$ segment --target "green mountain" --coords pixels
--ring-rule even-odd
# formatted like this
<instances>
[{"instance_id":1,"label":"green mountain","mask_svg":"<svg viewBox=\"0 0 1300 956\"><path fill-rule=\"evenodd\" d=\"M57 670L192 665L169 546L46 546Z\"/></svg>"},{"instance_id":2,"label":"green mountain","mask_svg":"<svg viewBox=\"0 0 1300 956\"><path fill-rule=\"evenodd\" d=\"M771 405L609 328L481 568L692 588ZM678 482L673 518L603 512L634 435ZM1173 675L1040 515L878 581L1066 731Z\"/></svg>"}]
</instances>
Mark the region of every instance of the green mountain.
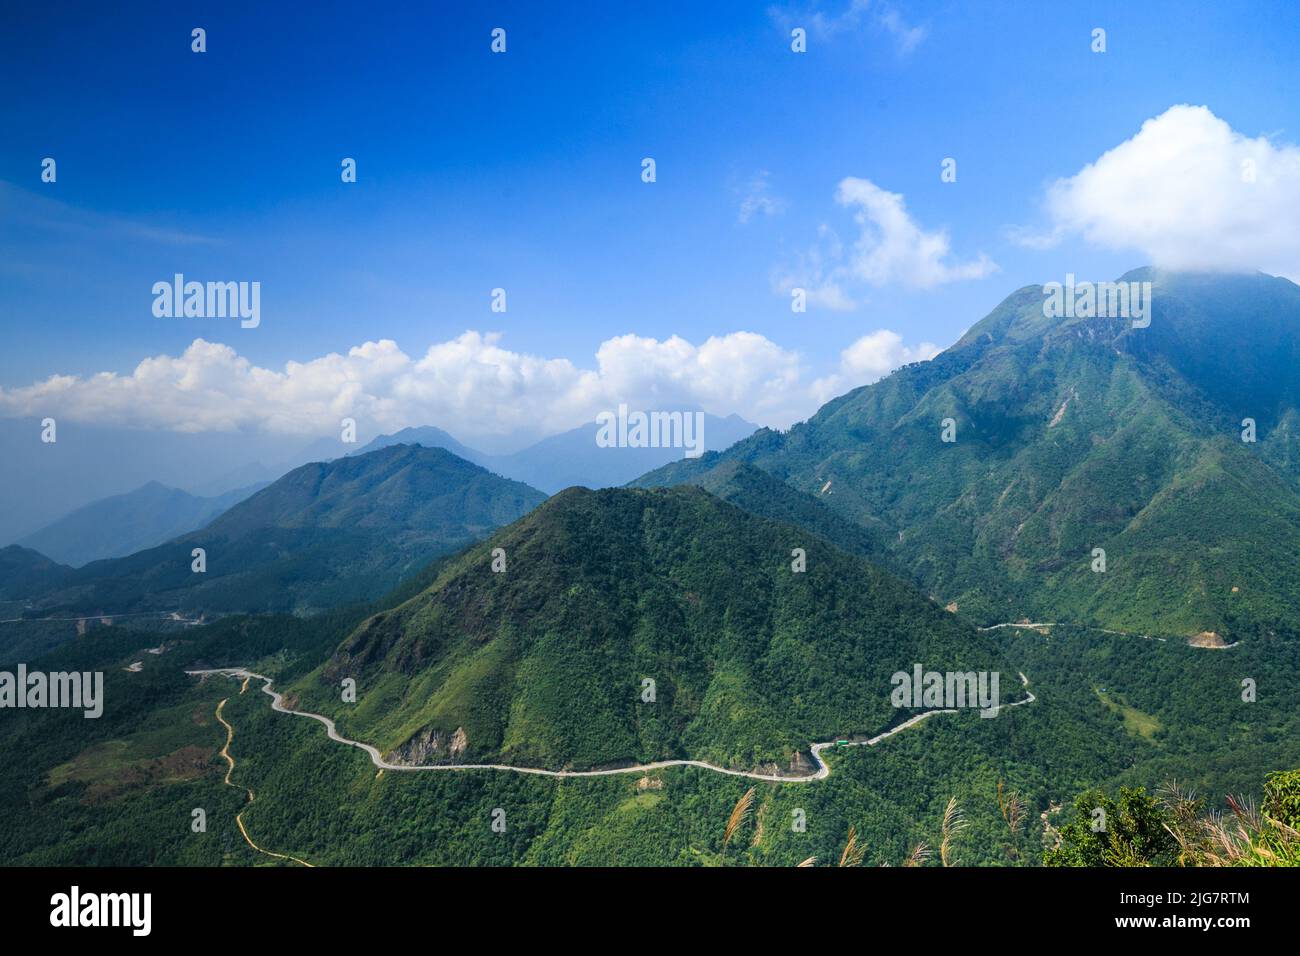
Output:
<instances>
[{"instance_id":1,"label":"green mountain","mask_svg":"<svg viewBox=\"0 0 1300 956\"><path fill-rule=\"evenodd\" d=\"M266 481L211 497L194 496L182 490L151 482L131 492L102 499L82 506L17 543L76 568L92 561L124 556L160 544L205 525L232 506L264 487Z\"/></svg>"},{"instance_id":2,"label":"green mountain","mask_svg":"<svg viewBox=\"0 0 1300 956\"><path fill-rule=\"evenodd\" d=\"M361 448L356 454L363 454L396 444L404 444L443 448L461 458L476 464L488 465L487 456L476 450L462 444L446 431L433 426L421 426L404 428L391 435L380 435Z\"/></svg>"},{"instance_id":3,"label":"green mountain","mask_svg":"<svg viewBox=\"0 0 1300 956\"><path fill-rule=\"evenodd\" d=\"M806 754L810 742L883 730L905 716L890 703L891 675L900 670L999 671L1002 701L1018 698L1021 681L985 636L941 609L905 582L805 531L747 513L697 488L589 491L575 488L562 492L524 518L446 563L430 587L391 611L373 616L354 632L323 667L291 689L306 708L334 714L342 731L411 763L498 760L520 765L581 768L686 757L737 767L812 768ZM339 688L346 677L356 680L357 702L342 702ZM806 571L791 569L796 547L806 552ZM494 554L505 559L505 571L492 571ZM644 699L647 679L654 682L654 701Z\"/></svg>"},{"instance_id":4,"label":"green mountain","mask_svg":"<svg viewBox=\"0 0 1300 956\"><path fill-rule=\"evenodd\" d=\"M1018 290L935 360L904 367L883 380L839 397L784 434L765 429L717 456L670 465L638 480L648 487L694 481L723 461L745 461L825 503L845 519L880 530L896 562L929 593L985 624L1032 617L1185 637L1208 631L1226 637L1300 635L1300 561L1300 376L1300 288L1283 279L1257 275L1172 275L1143 269L1120 280L1153 283L1150 327L1136 329L1128 318L1045 317L1041 286ZM1243 419L1254 419L1256 442L1243 442ZM1105 549L1105 571L1092 570L1096 548ZM943 441L946 419L955 427L955 441Z\"/></svg>"},{"instance_id":5,"label":"green mountain","mask_svg":"<svg viewBox=\"0 0 1300 956\"><path fill-rule=\"evenodd\" d=\"M17 545L11 545L0 549L0 601L22 602L33 588L46 588L65 579L73 570L32 549Z\"/></svg>"},{"instance_id":6,"label":"green mountain","mask_svg":"<svg viewBox=\"0 0 1300 956\"><path fill-rule=\"evenodd\" d=\"M699 460L708 462L703 469L697 468L683 474L680 483L700 487L717 497L753 514L803 528L853 554L871 558L880 564L888 564L892 559L878 522L847 522L823 501L812 495L801 491L744 461L727 459L714 452ZM628 487L659 487L657 483L643 484L640 478Z\"/></svg>"},{"instance_id":7,"label":"green mountain","mask_svg":"<svg viewBox=\"0 0 1300 956\"><path fill-rule=\"evenodd\" d=\"M301 466L232 508L204 528L125 558L95 562L65 576L38 601L43 610L81 609L115 613L154 609L194 614L205 612L280 611L302 613L378 597L437 557L463 547L532 509L547 496L525 485L500 478L441 449L396 445L369 454ZM196 547L205 551L206 570L199 574L192 570Z\"/></svg>"}]
</instances>

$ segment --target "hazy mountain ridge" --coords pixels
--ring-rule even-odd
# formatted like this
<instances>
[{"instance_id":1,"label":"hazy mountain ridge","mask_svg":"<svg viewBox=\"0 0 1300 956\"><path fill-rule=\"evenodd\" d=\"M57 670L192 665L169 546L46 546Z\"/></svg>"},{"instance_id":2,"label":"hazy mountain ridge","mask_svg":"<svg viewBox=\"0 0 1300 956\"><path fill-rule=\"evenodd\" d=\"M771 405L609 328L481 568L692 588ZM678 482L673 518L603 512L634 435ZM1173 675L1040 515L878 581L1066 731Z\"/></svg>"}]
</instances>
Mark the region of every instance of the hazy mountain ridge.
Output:
<instances>
[{"instance_id":1,"label":"hazy mountain ridge","mask_svg":"<svg viewBox=\"0 0 1300 956\"><path fill-rule=\"evenodd\" d=\"M40 598L43 606L116 612L138 609L179 609L188 613L207 611L310 611L380 596L436 557L462 547L535 507L546 496L520 483L504 480L441 449L399 445L358 457L304 465L226 511L205 528L128 557L92 563L67 575ZM206 571L199 575L191 570L195 547L205 550Z\"/></svg>"},{"instance_id":2,"label":"hazy mountain ridge","mask_svg":"<svg viewBox=\"0 0 1300 956\"><path fill-rule=\"evenodd\" d=\"M506 478L521 481L552 494L573 486L596 488L621 486L650 470L666 463L684 459L685 448L624 448L602 447L596 441L600 425L589 423L559 434L550 436L512 454L488 454L465 446L444 430L431 426L404 429L392 435L379 436L354 455L398 443L416 443L429 447L440 447ZM721 418L705 413L702 437L705 450L722 450L753 433L758 427L734 414Z\"/></svg>"},{"instance_id":3,"label":"hazy mountain ridge","mask_svg":"<svg viewBox=\"0 0 1300 956\"><path fill-rule=\"evenodd\" d=\"M124 556L157 545L204 526L230 507L264 487L266 481L211 497L202 497L155 482L150 482L133 491L97 501L77 509L16 543L40 552L61 563L79 567L92 561Z\"/></svg>"},{"instance_id":4,"label":"hazy mountain ridge","mask_svg":"<svg viewBox=\"0 0 1300 956\"><path fill-rule=\"evenodd\" d=\"M445 430L433 426L406 427L397 432L378 436L357 451L349 452L350 456L364 454L397 444L417 444L431 448L442 448L472 463L487 467L486 462L494 457L461 443Z\"/></svg>"},{"instance_id":5,"label":"hazy mountain ridge","mask_svg":"<svg viewBox=\"0 0 1300 956\"><path fill-rule=\"evenodd\" d=\"M34 550L17 545L10 545L0 549L0 599L20 601L27 597L29 590L35 587L48 587L61 581L71 574L74 569L60 564Z\"/></svg>"}]
</instances>

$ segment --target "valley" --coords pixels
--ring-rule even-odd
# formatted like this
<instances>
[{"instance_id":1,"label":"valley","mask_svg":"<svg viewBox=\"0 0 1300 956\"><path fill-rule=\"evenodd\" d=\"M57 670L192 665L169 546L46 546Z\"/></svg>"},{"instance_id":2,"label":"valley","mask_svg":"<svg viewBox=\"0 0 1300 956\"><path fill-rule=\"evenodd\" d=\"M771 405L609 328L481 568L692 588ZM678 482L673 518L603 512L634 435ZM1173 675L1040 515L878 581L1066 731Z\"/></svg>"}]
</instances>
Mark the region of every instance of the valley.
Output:
<instances>
[{"instance_id":1,"label":"valley","mask_svg":"<svg viewBox=\"0 0 1300 956\"><path fill-rule=\"evenodd\" d=\"M110 708L95 733L123 743L123 754L165 755L191 744L176 736L177 718L190 712L207 723L194 739L210 756L205 776L171 783L143 777L95 798L76 772L55 782L44 779L52 736L40 728L60 715L29 712L31 731L23 738L4 737L0 753L15 773L1 797L14 808L15 789L27 795L22 809L0 824L0 847L11 860L77 860L78 843L42 843L41 835L74 823L102 859L166 861L240 859L239 815L258 846L320 865L563 863L793 865L813 855L824 861L838 858L850 822L873 842L867 862L900 864L920 839L935 845L944 802L955 795L970 821L958 860L966 864L1032 864L1046 835L1040 826L1009 834L995 804L998 784L1019 794L1036 815L1095 785L1157 787L1176 777L1212 798L1254 791L1266 770L1300 761L1300 730L1289 690L1300 680L1300 662L1291 651L1243 646L1240 660L1185 647L1071 629L1046 640L1039 634L1009 635L1007 649L1033 676L1034 702L989 721L969 712L918 720L874 745L822 751L831 773L809 784L756 780L691 765L591 776L488 771L436 773L377 770L372 754L329 738L317 720L276 712L264 693L231 694L240 684L218 675L199 682L178 664L152 660L140 674L109 678L108 699L134 700L155 716L144 721ZM726 815L750 785L767 824L757 846L721 846ZM1162 728L1151 737L1132 731L1096 696L1096 686L1159 720ZM224 698L224 718L236 731L231 752L238 761L235 782L256 792L254 803L222 783L228 767L218 754L228 735L211 715ZM288 687L308 661L271 654L252 670ZM1241 673L1255 674L1262 691L1257 703L1246 705L1234 691ZM188 833L190 807L208 808L209 833ZM57 745L75 767L87 742L70 739ZM491 831L492 812L500 807L508 819L505 833ZM175 838L141 840L171 820ZM808 820L805 832L790 829L796 809ZM212 658L213 645L193 645L189 653ZM250 660L251 644L231 652Z\"/></svg>"}]
</instances>

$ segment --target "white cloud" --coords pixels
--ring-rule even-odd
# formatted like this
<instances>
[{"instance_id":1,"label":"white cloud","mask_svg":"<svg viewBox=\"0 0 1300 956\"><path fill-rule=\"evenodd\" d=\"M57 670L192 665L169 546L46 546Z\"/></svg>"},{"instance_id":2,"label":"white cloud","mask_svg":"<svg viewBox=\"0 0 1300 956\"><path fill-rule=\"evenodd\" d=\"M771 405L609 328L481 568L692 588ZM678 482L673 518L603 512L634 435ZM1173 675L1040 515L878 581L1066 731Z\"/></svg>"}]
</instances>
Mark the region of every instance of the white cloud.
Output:
<instances>
[{"instance_id":1,"label":"white cloud","mask_svg":"<svg viewBox=\"0 0 1300 956\"><path fill-rule=\"evenodd\" d=\"M819 404L855 388L877 381L902 365L931 359L942 350L932 343L925 342L913 347L904 346L901 335L891 330L881 329L860 338L841 352L839 371L814 381L811 390L814 397Z\"/></svg>"},{"instance_id":2,"label":"white cloud","mask_svg":"<svg viewBox=\"0 0 1300 956\"><path fill-rule=\"evenodd\" d=\"M773 288L787 293L795 287L807 289L810 303L845 310L858 304L846 287L861 284L877 287L896 284L920 290L955 281L983 278L997 271L998 266L983 253L973 260L954 262L951 258L951 243L946 230L924 231L908 214L903 195L886 191L865 178L847 177L840 182L836 198L839 205L854 208L859 237L847 251L833 230L823 225L819 231L818 243L804 254L796 265L774 273Z\"/></svg>"},{"instance_id":3,"label":"white cloud","mask_svg":"<svg viewBox=\"0 0 1300 956\"><path fill-rule=\"evenodd\" d=\"M824 39L831 39L841 34L859 29L866 22L889 35L900 55L905 56L913 51L928 35L926 28L907 24L894 6L874 0L849 0L848 4L836 13L829 13L810 7L770 7L768 12L772 20L787 30L797 26L804 26L812 36Z\"/></svg>"},{"instance_id":4,"label":"white cloud","mask_svg":"<svg viewBox=\"0 0 1300 956\"><path fill-rule=\"evenodd\" d=\"M927 30L923 27L916 27L908 25L895 9L887 9L879 14L878 21L894 39L901 55L908 55L927 36Z\"/></svg>"},{"instance_id":5,"label":"white cloud","mask_svg":"<svg viewBox=\"0 0 1300 956\"><path fill-rule=\"evenodd\" d=\"M507 437L521 442L575 427L622 402L644 409L700 408L720 416L735 412L761 424L784 427L811 414L839 381L847 388L884 374L893 366L932 354L933 346L904 347L896 333L882 331L858 341L845 352L838 371L809 385L801 356L753 332L735 332L693 344L677 336L662 340L628 334L608 339L598 347L593 369L584 369L563 358L546 358L505 349L498 334L468 331L453 339L432 345L420 358L408 355L392 340L373 341L305 362L289 361L281 370L256 366L229 346L197 339L179 356L159 355L142 360L130 374L103 372L86 377L56 375L28 386L0 390L0 417L37 416L106 425L190 432L249 430L276 434L319 435L335 433L342 417L356 418L361 434L370 435L410 426L437 425L466 440Z\"/></svg>"},{"instance_id":6,"label":"white cloud","mask_svg":"<svg viewBox=\"0 0 1300 956\"><path fill-rule=\"evenodd\" d=\"M741 224L748 224L756 215L771 216L779 215L785 208L784 201L772 194L769 181L769 172L761 169L750 180L743 190L737 218Z\"/></svg>"},{"instance_id":7,"label":"white cloud","mask_svg":"<svg viewBox=\"0 0 1300 956\"><path fill-rule=\"evenodd\" d=\"M221 240L198 234L142 221L130 220L83 210L0 180L0 219L12 226L19 226L59 233L77 238L86 237L130 241L139 241L169 245L217 245Z\"/></svg>"},{"instance_id":8,"label":"white cloud","mask_svg":"<svg viewBox=\"0 0 1300 956\"><path fill-rule=\"evenodd\" d=\"M1093 244L1113 249L1141 251L1156 266L1173 269L1259 269L1294 279L1300 276L1300 232L1295 225L1300 216L1300 147L1242 135L1204 106L1178 105L1143 123L1138 133L1068 178L1056 181L1048 190L1045 204L1053 226L1047 235L1022 234L1023 244L1040 247L1052 245L1069 235L1078 235Z\"/></svg>"},{"instance_id":9,"label":"white cloud","mask_svg":"<svg viewBox=\"0 0 1300 956\"><path fill-rule=\"evenodd\" d=\"M962 263L949 263L950 241L946 230L927 232L918 227L907 213L903 195L884 191L867 179L847 177L839 185L837 200L841 205L858 207L855 219L863 230L849 259L853 274L869 284L878 286L896 282L912 287L925 288L953 281L984 278L998 269L983 253L975 260Z\"/></svg>"}]
</instances>

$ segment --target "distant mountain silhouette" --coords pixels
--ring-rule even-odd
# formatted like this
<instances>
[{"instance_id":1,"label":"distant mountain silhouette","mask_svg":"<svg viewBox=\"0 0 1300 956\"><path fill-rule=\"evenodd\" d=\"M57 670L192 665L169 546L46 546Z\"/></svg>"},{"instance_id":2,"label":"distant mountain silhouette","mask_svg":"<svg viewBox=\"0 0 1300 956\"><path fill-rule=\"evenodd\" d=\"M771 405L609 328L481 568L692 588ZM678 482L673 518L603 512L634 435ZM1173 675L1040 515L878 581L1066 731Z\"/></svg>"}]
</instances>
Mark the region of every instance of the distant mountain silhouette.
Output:
<instances>
[{"instance_id":1,"label":"distant mountain silhouette","mask_svg":"<svg viewBox=\"0 0 1300 956\"><path fill-rule=\"evenodd\" d=\"M264 487L265 481L213 497L199 497L153 481L131 492L102 499L82 507L16 543L40 552L61 563L77 567L93 561L122 556L160 544L205 525L230 507Z\"/></svg>"},{"instance_id":2,"label":"distant mountain silhouette","mask_svg":"<svg viewBox=\"0 0 1300 956\"><path fill-rule=\"evenodd\" d=\"M594 422L544 439L515 453L504 455L490 455L465 446L443 430L432 426L405 429L392 435L380 436L361 449L363 453L398 443L416 443L429 447L440 447L505 477L524 482L552 494L568 487L577 486L597 488L622 486L652 469L684 457L683 448L602 447L596 443L600 426ZM704 418L703 443L705 450L722 450L756 431L758 427L734 414L723 418L706 414Z\"/></svg>"},{"instance_id":3,"label":"distant mountain silhouette","mask_svg":"<svg viewBox=\"0 0 1300 956\"><path fill-rule=\"evenodd\" d=\"M363 455L301 466L223 513L206 527L127 557L93 562L78 570L57 575L39 596L39 607L120 613L140 609L180 609L186 612L292 611L299 614L380 596L438 556L463 547L531 510L547 496L525 485L503 479L444 450L398 444ZM205 551L206 571L192 571L193 549Z\"/></svg>"}]
</instances>

